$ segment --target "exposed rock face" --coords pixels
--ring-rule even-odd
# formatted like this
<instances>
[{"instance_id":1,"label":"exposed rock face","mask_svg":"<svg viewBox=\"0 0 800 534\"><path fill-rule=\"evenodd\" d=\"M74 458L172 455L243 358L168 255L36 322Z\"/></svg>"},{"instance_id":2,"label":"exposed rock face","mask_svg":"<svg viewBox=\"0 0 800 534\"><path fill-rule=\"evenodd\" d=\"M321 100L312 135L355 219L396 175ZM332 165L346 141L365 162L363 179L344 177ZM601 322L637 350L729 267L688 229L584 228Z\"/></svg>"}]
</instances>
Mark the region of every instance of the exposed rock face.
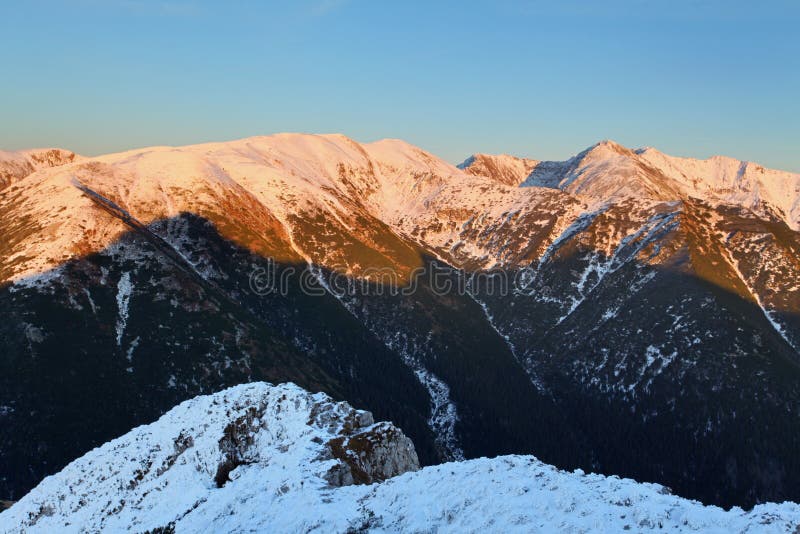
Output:
<instances>
[{"instance_id":1,"label":"exposed rock face","mask_svg":"<svg viewBox=\"0 0 800 534\"><path fill-rule=\"evenodd\" d=\"M325 473L324 478L333 485L338 487L356 484L371 484L421 467L412 441L391 423L383 422L376 424L370 412L352 409L345 403L338 404L328 401L312 404L307 425L324 429L335 436L325 442L325 448L319 458L340 460ZM219 441L219 447L223 457L214 478L218 487L224 486L230 479L230 472L240 466L258 463L260 451L256 442L257 433L268 428L267 407L262 401L246 410L244 414L227 424ZM176 441L176 448L184 450L194 444L190 435Z\"/></svg>"},{"instance_id":2,"label":"exposed rock face","mask_svg":"<svg viewBox=\"0 0 800 534\"><path fill-rule=\"evenodd\" d=\"M344 462L332 468L326 478L332 485L341 486L356 484L368 484L382 481L402 473L419 469L419 462L413 443L399 429L388 423L373 425L371 413L364 412L359 426L353 430L360 430L350 435L337 437L327 442L333 457Z\"/></svg>"},{"instance_id":3,"label":"exposed rock face","mask_svg":"<svg viewBox=\"0 0 800 534\"><path fill-rule=\"evenodd\" d=\"M404 433L389 422L375 423L371 412L354 409L345 403L336 403L323 395L319 395L310 406L307 424L313 428L320 429L334 436L326 441L316 461L337 460L322 477L332 485L338 487L356 484L367 484L382 481L405 472L418 470L420 465L413 443ZM230 479L230 472L240 466L246 466L264 461L258 439L259 433L267 430L276 423L270 421L268 402L259 398L256 404L247 408L244 413L226 425L218 444L223 456L214 478L218 487L224 486ZM176 442L176 450L181 452L193 446L193 437L182 435ZM291 385L277 386L277 388L289 388L293 394L299 389ZM315 437L313 441L317 442L321 438Z\"/></svg>"}]
</instances>

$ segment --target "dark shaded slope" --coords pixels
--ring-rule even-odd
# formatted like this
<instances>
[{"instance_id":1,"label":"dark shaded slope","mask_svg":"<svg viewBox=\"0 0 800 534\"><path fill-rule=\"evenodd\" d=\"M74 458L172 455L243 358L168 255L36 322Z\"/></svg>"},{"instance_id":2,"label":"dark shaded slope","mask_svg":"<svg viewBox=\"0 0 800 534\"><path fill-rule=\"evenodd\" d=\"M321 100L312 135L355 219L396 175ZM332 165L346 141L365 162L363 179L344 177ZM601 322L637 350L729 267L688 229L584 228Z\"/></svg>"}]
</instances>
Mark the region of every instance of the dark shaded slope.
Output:
<instances>
[{"instance_id":1,"label":"dark shaded slope","mask_svg":"<svg viewBox=\"0 0 800 534\"><path fill-rule=\"evenodd\" d=\"M602 244L609 233L638 228L639 223L614 207L566 241L536 269L528 290L503 297L477 294L486 303L496 324L518 350L518 357L535 381L546 387L571 422L593 447L593 470L667 484L680 495L726 506L800 499L800 461L795 451L800 450L800 366L797 352L772 326L704 220L708 212L701 206L662 206L657 206L643 228L607 255ZM788 326L797 320L796 314L785 312ZM735 227L737 219L727 219Z\"/></svg>"},{"instance_id":2,"label":"dark shaded slope","mask_svg":"<svg viewBox=\"0 0 800 534\"><path fill-rule=\"evenodd\" d=\"M534 264L530 286L492 295L480 283L468 284L473 293L458 292L471 275L441 266L453 289L440 292L424 277L413 294L388 294L380 284L355 284L359 289L338 299L319 287L318 276L328 280L334 273L298 261L274 263L253 250L283 250L282 237L236 226L237 245L217 233L226 213L211 221L190 213L144 226L130 220L131 231L108 249L65 264L38 285L5 287L0 294L0 436L0 495L13 498L71 459L192 396L248 380L293 381L310 390L321 390L373 411L378 418L392 420L413 438L424 464L452 456L453 449L441 441L442 428L429 422L436 404L421 377L431 374L445 385L447 401L455 407L454 444L468 457L506 453L531 453L560 467L589 469L667 484L681 494L711 503L748 505L765 500L799 499L800 377L794 349L773 328L731 261L757 281L770 282L756 256L786 251L769 266L791 274L797 236L780 226L771 239L745 234L773 223L756 223L740 214L725 214L727 243L740 244L731 258L709 221L713 211L698 205L667 203L641 208L622 203L582 219ZM319 214L295 225L304 250L335 253L352 263L409 269L417 257L432 272L434 263L422 248L396 235L382 223L358 216L359 240ZM272 292L254 292L253 275L271 271L279 284ZM789 329L797 324L792 297L776 301ZM513 230L538 249L541 231L519 226ZM121 208L108 205L110 214L125 221Z\"/></svg>"},{"instance_id":3,"label":"dark shaded slope","mask_svg":"<svg viewBox=\"0 0 800 534\"><path fill-rule=\"evenodd\" d=\"M266 261L221 239L205 221L189 215L154 225L155 231L170 229L203 242L202 254L216 262L224 276L212 284L193 276L140 232L131 232L110 249L63 265L47 284L37 288L7 287L0 291L0 338L3 344L0 359L0 448L3 452L0 467L0 492L16 499L46 475L82 453L156 416L184 399L250 380L293 381L310 390L321 390L371 407L377 416L405 424L428 463L435 458L427 425L428 398L412 373L330 296L310 297L291 286L287 296L265 299L248 294L248 277L253 267ZM126 280L131 286L128 298L125 294Z\"/></svg>"}]
</instances>

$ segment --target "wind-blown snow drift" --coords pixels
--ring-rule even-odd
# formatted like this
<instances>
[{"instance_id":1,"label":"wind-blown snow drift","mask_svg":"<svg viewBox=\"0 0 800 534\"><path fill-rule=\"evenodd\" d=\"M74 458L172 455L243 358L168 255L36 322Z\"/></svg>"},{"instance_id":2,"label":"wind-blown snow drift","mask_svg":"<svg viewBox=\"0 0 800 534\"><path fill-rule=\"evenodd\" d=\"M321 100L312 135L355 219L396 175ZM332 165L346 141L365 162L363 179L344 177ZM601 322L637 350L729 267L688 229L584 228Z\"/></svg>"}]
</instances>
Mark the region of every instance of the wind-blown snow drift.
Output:
<instances>
[{"instance_id":1,"label":"wind-blown snow drift","mask_svg":"<svg viewBox=\"0 0 800 534\"><path fill-rule=\"evenodd\" d=\"M324 394L311 394L292 384L252 383L181 403L153 424L142 426L84 456L43 482L9 510L0 514L2 532L144 531L166 526L178 532L287 532L368 530L377 531L616 531L627 528L641 530L794 532L800 521L800 506L792 503L760 505L749 513L736 508L728 512L673 496L662 486L613 477L560 471L529 456L511 456L445 464L420 470L412 443L390 423L374 423L370 414L333 401Z\"/></svg>"}]
</instances>

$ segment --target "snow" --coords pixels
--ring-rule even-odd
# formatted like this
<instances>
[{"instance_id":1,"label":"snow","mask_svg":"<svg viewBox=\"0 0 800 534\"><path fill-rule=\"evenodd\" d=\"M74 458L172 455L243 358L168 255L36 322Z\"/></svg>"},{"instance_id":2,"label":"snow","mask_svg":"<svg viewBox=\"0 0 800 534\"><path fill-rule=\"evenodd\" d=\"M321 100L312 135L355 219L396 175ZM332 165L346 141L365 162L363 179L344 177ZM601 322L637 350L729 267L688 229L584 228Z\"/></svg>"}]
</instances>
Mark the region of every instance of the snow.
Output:
<instances>
[{"instance_id":1,"label":"snow","mask_svg":"<svg viewBox=\"0 0 800 534\"><path fill-rule=\"evenodd\" d=\"M54 148L42 148L17 151L8 151L0 150L0 189L15 181L23 178L37 170L66 164L81 158L72 152L66 150Z\"/></svg>"},{"instance_id":2,"label":"snow","mask_svg":"<svg viewBox=\"0 0 800 534\"><path fill-rule=\"evenodd\" d=\"M631 150L611 141L602 141L568 160L561 162L542 162L535 166L523 186L535 186L559 189L582 197L593 207L625 198L645 198L663 200L695 198L713 202L740 206L763 216L762 202L771 207L794 230L800 229L800 174L769 169L754 163L721 156L716 156L703 160L670 156L651 148Z\"/></svg>"},{"instance_id":3,"label":"snow","mask_svg":"<svg viewBox=\"0 0 800 534\"><path fill-rule=\"evenodd\" d=\"M138 336L132 340L126 352L126 358L129 363L131 363L133 359L133 354L135 350L138 346L140 341L140 336ZM132 368L128 368L129 369L132 373Z\"/></svg>"},{"instance_id":4,"label":"snow","mask_svg":"<svg viewBox=\"0 0 800 534\"><path fill-rule=\"evenodd\" d=\"M644 378L646 373L650 370L650 375L645 384L644 388L647 392L657 376L661 374L664 370L676 360L678 356L677 350L674 350L670 353L665 355L662 352L663 347L656 347L650 344L646 349L645 360L639 371L639 376L636 382L628 386L628 391L634 391ZM653 366L658 363L657 367Z\"/></svg>"},{"instance_id":5,"label":"snow","mask_svg":"<svg viewBox=\"0 0 800 534\"><path fill-rule=\"evenodd\" d=\"M197 525L216 526L212 530L228 532L232 522L269 521L269 516L259 513L262 506L275 506L275 513L283 508L281 501L298 506L315 506L331 488L324 477L339 462L327 452L325 443L340 435L349 435L363 423L369 424L361 432L387 428L385 423L372 424L368 413L355 411L344 403L336 403L324 394L311 394L292 384L273 386L263 382L236 386L215 395L198 397L177 406L154 423L136 428L124 436L95 449L44 481L8 511L0 514L0 532L23 532L144 531L178 521L182 531L197 531ZM233 446L242 445L241 464L229 473L230 481L220 488L215 480L228 451L220 442L227 436L232 436L231 423L244 433ZM273 525L294 523L298 528L312 526L315 519L280 513L275 515ZM230 518L230 512L240 506L251 506L250 518Z\"/></svg>"},{"instance_id":6,"label":"snow","mask_svg":"<svg viewBox=\"0 0 800 534\"><path fill-rule=\"evenodd\" d=\"M525 180L539 161L530 159L522 158L506 154L493 155L485 154L474 154L457 167L471 174L485 176L490 178L502 184L513 186L517 186Z\"/></svg>"},{"instance_id":7,"label":"snow","mask_svg":"<svg viewBox=\"0 0 800 534\"><path fill-rule=\"evenodd\" d=\"M611 202L627 198L654 198L660 200L668 200L670 195L664 190L666 184L654 182L653 177L642 166L633 152L612 141L603 141L564 162L543 162L536 166L522 185L529 187L550 187L578 195L587 202L593 211Z\"/></svg>"},{"instance_id":8,"label":"snow","mask_svg":"<svg viewBox=\"0 0 800 534\"><path fill-rule=\"evenodd\" d=\"M677 182L686 195L707 200L715 200L744 207L759 212L759 202L765 202L776 208L790 227L800 230L800 174L764 168L757 164L722 156L714 156L705 160L668 156L651 147L636 151L639 157Z\"/></svg>"},{"instance_id":9,"label":"snow","mask_svg":"<svg viewBox=\"0 0 800 534\"><path fill-rule=\"evenodd\" d=\"M427 423L433 433L435 442L444 458L452 460L464 460L464 455L455 432L455 426L459 419L457 407L450 397L450 389L448 384L426 368L417 355L422 349L411 344L407 337L400 332L396 332L392 335L372 330L384 342L388 348L397 352L405 363L412 371L428 394L430 401L430 415Z\"/></svg>"},{"instance_id":10,"label":"snow","mask_svg":"<svg viewBox=\"0 0 800 534\"><path fill-rule=\"evenodd\" d=\"M139 532L172 524L177 532L336 532L359 531L384 532L609 532L662 530L680 532L793 532L800 521L800 506L793 503L757 505L751 512L735 508L727 511L674 496L664 487L621 478L559 470L530 456L505 456L447 463L399 475L377 484L331 486L323 476L338 461L325 453L325 442L338 435L352 409L321 394L310 394L291 384L274 386L256 382L184 402L150 425L143 426L88 453L42 483L7 511L0 513L0 532ZM241 438L252 445L221 488L213 481L223 455L222 441L233 421L246 421Z\"/></svg>"},{"instance_id":11,"label":"snow","mask_svg":"<svg viewBox=\"0 0 800 534\"><path fill-rule=\"evenodd\" d=\"M116 337L117 345L121 347L121 342L128 319L129 305L133 287L131 283L129 272L124 272L121 277L118 283L118 290L116 298L118 309L118 319L116 325Z\"/></svg>"},{"instance_id":12,"label":"snow","mask_svg":"<svg viewBox=\"0 0 800 534\"><path fill-rule=\"evenodd\" d=\"M672 223L676 217L676 212L658 213L646 220L640 225L627 232L621 232L613 227L614 240L610 239L606 244L610 250L595 249L588 253L583 259L586 263L586 267L578 273L577 280L572 283L577 293L566 312L557 322L558 325L571 315L589 296L596 288L600 287L606 277L623 267L628 260L637 258L638 254L666 227ZM613 249L610 248L613 242L617 242Z\"/></svg>"},{"instance_id":13,"label":"snow","mask_svg":"<svg viewBox=\"0 0 800 534\"><path fill-rule=\"evenodd\" d=\"M479 296L475 290L468 284L466 294L475 302L480 306L489 325L503 340L514 358L522 364L523 362L509 336L503 333L498 327L495 320L490 311L488 306L484 301L480 300ZM528 366L524 366L530 380L540 393L549 393L543 381L538 377L533 369Z\"/></svg>"},{"instance_id":14,"label":"snow","mask_svg":"<svg viewBox=\"0 0 800 534\"><path fill-rule=\"evenodd\" d=\"M652 149L630 150L610 141L601 142L565 162L541 162L505 155L476 154L462 170L417 147L393 138L362 145L342 135L277 134L227 142L175 147L153 147L92 158L77 158L55 167L41 166L0 191L0 229L14 226L14 221L32 221L16 239L14 253L0 260L5 279L22 284L82 254L104 250L128 229L122 223L96 208L86 194L75 187L76 180L116 204L145 225L189 211L205 217L233 216L225 207L233 201L251 213L255 207L284 237L296 234L298 222L320 213L331 227L369 243L371 237L362 221L380 221L399 235L411 238L436 251L445 252L450 261L488 268L512 263L533 239L550 239L551 223L565 229L578 218L624 198L672 200L695 197L758 209L763 200L796 229L800 223L800 176L726 158L699 160L670 157ZM285 245L288 260L295 260L294 252L323 266L358 273L357 265L333 265L342 259L324 246L305 251L294 242ZM532 168L524 187L507 187ZM2 156L10 161L25 157L14 154ZM517 228L525 228L523 235L514 235Z\"/></svg>"},{"instance_id":15,"label":"snow","mask_svg":"<svg viewBox=\"0 0 800 534\"><path fill-rule=\"evenodd\" d=\"M89 303L93 314L97 315L97 307L94 301L88 288L83 288L83 292L86 296L87 299Z\"/></svg>"},{"instance_id":16,"label":"snow","mask_svg":"<svg viewBox=\"0 0 800 534\"><path fill-rule=\"evenodd\" d=\"M455 426L459 419L456 406L451 399L449 386L442 380L429 371L417 361L410 358L403 358L412 369L419 381L428 392L431 402L431 414L428 420L428 424L434 435L435 442L446 459L455 460L464 460L464 455L455 432Z\"/></svg>"},{"instance_id":17,"label":"snow","mask_svg":"<svg viewBox=\"0 0 800 534\"><path fill-rule=\"evenodd\" d=\"M298 223L313 214L323 214L328 225L369 242L362 220L382 221L399 235L422 241L426 247L447 253L449 261L474 263L486 268L507 264L534 239L547 236L553 218L561 229L612 201L629 196L670 200L700 191L684 191L696 166L649 150L634 152L611 142L601 143L565 162L540 162L507 156L476 155L465 171L403 141L389 139L361 145L341 135L280 134L221 143L212 143L182 147L155 147L85 159L32 173L8 188L8 197L24 192L21 199L6 207L0 196L0 207L8 211L9 221L27 219L36 222L15 246L15 254L1 260L11 272L9 279L22 283L83 253L105 249L128 228L96 208L85 193L75 188L75 180L116 204L144 225L188 211L209 217L231 215L224 207L232 198L248 207L254 203L278 225L285 236L296 234ZM781 173L764 170L764 178L758 178L758 190L792 218L799 196L792 190L798 175ZM320 247L306 251L293 240L286 248L325 267L359 272L356 265L335 265L336 252ZM524 185L545 187L506 187L494 177L470 174L480 170L479 161L504 175L535 169ZM722 185L708 186L708 195L718 195L729 174L706 172ZM761 167L747 165L742 187L753 182ZM753 204L753 199L728 195L723 198ZM522 227L527 231L518 237L513 230ZM761 182L784 184L769 188ZM669 180L658 173L670 171Z\"/></svg>"},{"instance_id":18,"label":"snow","mask_svg":"<svg viewBox=\"0 0 800 534\"><path fill-rule=\"evenodd\" d=\"M777 320L773 311L764 303L762 298L742 271L737 260L732 255L730 250L723 244L723 257L736 274L752 297L756 304L762 312L767 321L778 334L791 348L800 353L800 349L795 344L783 326Z\"/></svg>"}]
</instances>

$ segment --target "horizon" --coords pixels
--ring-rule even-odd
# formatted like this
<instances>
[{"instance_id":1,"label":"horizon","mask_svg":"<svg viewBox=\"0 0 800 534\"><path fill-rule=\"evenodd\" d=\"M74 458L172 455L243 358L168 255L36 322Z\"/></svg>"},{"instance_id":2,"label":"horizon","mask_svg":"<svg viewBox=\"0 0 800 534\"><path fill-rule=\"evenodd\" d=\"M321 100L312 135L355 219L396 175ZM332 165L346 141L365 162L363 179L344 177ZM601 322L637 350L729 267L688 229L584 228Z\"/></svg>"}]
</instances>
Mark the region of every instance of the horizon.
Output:
<instances>
[{"instance_id":1,"label":"horizon","mask_svg":"<svg viewBox=\"0 0 800 534\"><path fill-rule=\"evenodd\" d=\"M433 151L400 138L392 137L386 137L364 141L340 132L324 132L320 133L283 131L266 134L259 134L243 137L221 140L211 140L185 144L167 144L138 146L115 151L92 154L81 153L64 146L37 146L11 150L0 147L0 152L18 152L57 149L68 150L79 156L87 158L93 158L129 152L134 152L157 148L169 148L174 149L209 144L227 144L254 138L287 135L329 136L342 136L359 144L366 145L383 141L394 140L408 143L457 167L476 155L505 156L542 161L565 161L604 142L611 142L633 151L652 149L671 157L694 159L701 161L719 157L755 164L772 170L800 174L800 171L796 171L773 167L766 165L759 161L742 159L730 154L711 154L702 157L690 156L669 153L656 146L648 145L628 146L609 138L604 138L581 148L576 148L572 154L560 160L550 160L539 157L535 153L527 154L520 154L505 152L484 152L474 151L457 160L444 159Z\"/></svg>"},{"instance_id":2,"label":"horizon","mask_svg":"<svg viewBox=\"0 0 800 534\"><path fill-rule=\"evenodd\" d=\"M402 139L456 164L475 153L508 154L545 160L564 160L602 139L613 139L627 147L652 146L667 154L700 159L721 155L795 173L800 171L800 41L795 37L800 6L787 0L772 0L762 3L684 0L663 7L636 0L616 0L601 7L585 0L550 6L543 2L470 2L457 8L413 2L399 6L374 5L356 0L306 0L286 6L277 3L216 5L208 0L40 0L6 8L1 26L7 43L0 53L10 82L0 88L5 111L0 132L0 150L17 150L48 146L65 148L88 157L154 146L181 146L289 132L339 132L362 143L389 137Z\"/></svg>"}]
</instances>

